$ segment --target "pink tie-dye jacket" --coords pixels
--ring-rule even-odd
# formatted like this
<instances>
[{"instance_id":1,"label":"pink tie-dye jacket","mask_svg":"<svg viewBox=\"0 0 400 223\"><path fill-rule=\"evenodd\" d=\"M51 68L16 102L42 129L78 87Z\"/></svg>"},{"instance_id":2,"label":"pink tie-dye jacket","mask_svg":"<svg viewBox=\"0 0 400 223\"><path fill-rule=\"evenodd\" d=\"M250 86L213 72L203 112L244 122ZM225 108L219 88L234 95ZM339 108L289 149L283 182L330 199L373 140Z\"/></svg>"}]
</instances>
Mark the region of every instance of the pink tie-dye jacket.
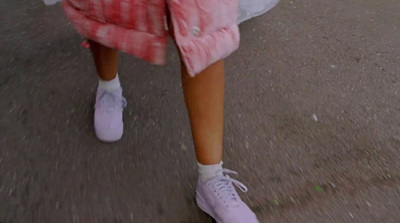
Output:
<instances>
[{"instance_id":1,"label":"pink tie-dye jacket","mask_svg":"<svg viewBox=\"0 0 400 223\"><path fill-rule=\"evenodd\" d=\"M168 10L174 29L174 36L182 57L190 75L193 76L215 62L228 56L239 47L240 37L237 22L239 0L233 0L63 0L63 7L67 16L72 22L78 32L89 39L96 41L106 46L111 47L159 65L165 64L166 58L166 46L168 35L167 14Z\"/></svg>"}]
</instances>

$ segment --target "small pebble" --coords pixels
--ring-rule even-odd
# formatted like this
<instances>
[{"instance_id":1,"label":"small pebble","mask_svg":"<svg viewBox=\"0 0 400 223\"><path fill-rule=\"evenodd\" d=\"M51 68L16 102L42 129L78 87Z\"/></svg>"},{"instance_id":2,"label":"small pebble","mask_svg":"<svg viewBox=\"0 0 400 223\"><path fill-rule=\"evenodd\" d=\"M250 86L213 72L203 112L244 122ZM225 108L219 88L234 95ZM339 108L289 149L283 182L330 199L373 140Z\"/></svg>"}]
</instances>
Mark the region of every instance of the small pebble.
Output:
<instances>
[{"instance_id":1,"label":"small pebble","mask_svg":"<svg viewBox=\"0 0 400 223\"><path fill-rule=\"evenodd\" d=\"M314 115L313 113L312 118L312 120L316 122L318 122L318 118L315 113Z\"/></svg>"},{"instance_id":2,"label":"small pebble","mask_svg":"<svg viewBox=\"0 0 400 223\"><path fill-rule=\"evenodd\" d=\"M181 149L184 151L188 150L187 149L186 145L183 143L181 143Z\"/></svg>"}]
</instances>

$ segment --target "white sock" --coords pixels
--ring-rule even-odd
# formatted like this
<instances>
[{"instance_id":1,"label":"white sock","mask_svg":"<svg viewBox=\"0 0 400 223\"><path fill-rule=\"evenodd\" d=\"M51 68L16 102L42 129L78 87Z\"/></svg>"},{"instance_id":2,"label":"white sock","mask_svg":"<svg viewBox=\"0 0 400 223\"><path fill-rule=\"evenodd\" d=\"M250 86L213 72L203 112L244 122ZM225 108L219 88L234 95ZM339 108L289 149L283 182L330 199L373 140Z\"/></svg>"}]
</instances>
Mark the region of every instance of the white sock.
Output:
<instances>
[{"instance_id":1,"label":"white sock","mask_svg":"<svg viewBox=\"0 0 400 223\"><path fill-rule=\"evenodd\" d=\"M198 164L198 170L199 178L201 182L204 182L213 178L217 176L222 175L222 167L223 163L222 160L219 164L211 165L203 165L199 163Z\"/></svg>"},{"instance_id":2,"label":"white sock","mask_svg":"<svg viewBox=\"0 0 400 223\"><path fill-rule=\"evenodd\" d=\"M119 75L117 74L115 78L111 80L107 81L100 79L99 82L99 87L104 90L110 92L111 92L117 89L121 86L120 84Z\"/></svg>"}]
</instances>

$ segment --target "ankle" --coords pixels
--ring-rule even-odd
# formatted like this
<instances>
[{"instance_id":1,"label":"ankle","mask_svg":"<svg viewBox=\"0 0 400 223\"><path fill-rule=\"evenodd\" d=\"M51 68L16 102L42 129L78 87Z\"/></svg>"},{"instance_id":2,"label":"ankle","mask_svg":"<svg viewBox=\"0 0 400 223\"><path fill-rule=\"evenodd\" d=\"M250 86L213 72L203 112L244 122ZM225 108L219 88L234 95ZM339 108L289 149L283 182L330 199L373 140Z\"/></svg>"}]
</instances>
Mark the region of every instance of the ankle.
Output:
<instances>
[{"instance_id":1,"label":"ankle","mask_svg":"<svg viewBox=\"0 0 400 223\"><path fill-rule=\"evenodd\" d=\"M204 165L198 162L198 170L199 178L201 182L204 182L220 175L222 175L222 171L223 169L222 167L223 163L222 161L217 164L211 165Z\"/></svg>"},{"instance_id":2,"label":"ankle","mask_svg":"<svg viewBox=\"0 0 400 223\"><path fill-rule=\"evenodd\" d=\"M99 87L104 90L110 92L115 90L119 88L120 88L121 84L120 85L119 75L117 74L114 79L108 80L104 80L100 78L99 81Z\"/></svg>"}]
</instances>

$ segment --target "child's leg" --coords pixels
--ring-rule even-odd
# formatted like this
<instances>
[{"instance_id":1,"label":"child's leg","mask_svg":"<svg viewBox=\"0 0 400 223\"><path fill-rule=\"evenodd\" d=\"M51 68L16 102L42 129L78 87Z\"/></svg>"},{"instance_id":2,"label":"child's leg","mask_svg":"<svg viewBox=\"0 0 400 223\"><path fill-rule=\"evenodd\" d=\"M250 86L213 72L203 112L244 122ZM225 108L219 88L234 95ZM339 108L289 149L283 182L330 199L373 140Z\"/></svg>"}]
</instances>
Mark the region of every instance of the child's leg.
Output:
<instances>
[{"instance_id":1,"label":"child's leg","mask_svg":"<svg viewBox=\"0 0 400 223\"><path fill-rule=\"evenodd\" d=\"M118 141L123 136L123 110L126 105L126 101L122 94L122 90L119 79L117 75L118 67L118 51L107 47L93 41L89 41L97 72L100 79L96 97L96 101L94 119L94 127L96 135L101 141L110 142Z\"/></svg>"},{"instance_id":2,"label":"child's leg","mask_svg":"<svg viewBox=\"0 0 400 223\"><path fill-rule=\"evenodd\" d=\"M238 186L242 191L247 191L247 187L226 175L233 172L222 169L222 152L223 130L224 80L224 66L223 61L218 61L193 78L189 77L184 65L182 65L182 83L187 107L189 114L196 153L198 161L199 180L197 186L196 198L198 206L204 211L213 217L217 222L226 223L236 222L239 223L258 223L257 217L250 209L240 198L235 189L234 185Z\"/></svg>"},{"instance_id":3,"label":"child's leg","mask_svg":"<svg viewBox=\"0 0 400 223\"><path fill-rule=\"evenodd\" d=\"M225 84L224 75L224 65L223 61L218 61L193 78L190 78L184 65L182 65L182 82L186 105L188 110L197 158L199 163L205 165L210 165L219 164L222 159L223 124L224 85Z\"/></svg>"},{"instance_id":4,"label":"child's leg","mask_svg":"<svg viewBox=\"0 0 400 223\"><path fill-rule=\"evenodd\" d=\"M101 79L107 81L114 79L116 77L118 68L118 51L114 49L110 48L107 47L96 42L89 40L90 47L98 74Z\"/></svg>"}]
</instances>

